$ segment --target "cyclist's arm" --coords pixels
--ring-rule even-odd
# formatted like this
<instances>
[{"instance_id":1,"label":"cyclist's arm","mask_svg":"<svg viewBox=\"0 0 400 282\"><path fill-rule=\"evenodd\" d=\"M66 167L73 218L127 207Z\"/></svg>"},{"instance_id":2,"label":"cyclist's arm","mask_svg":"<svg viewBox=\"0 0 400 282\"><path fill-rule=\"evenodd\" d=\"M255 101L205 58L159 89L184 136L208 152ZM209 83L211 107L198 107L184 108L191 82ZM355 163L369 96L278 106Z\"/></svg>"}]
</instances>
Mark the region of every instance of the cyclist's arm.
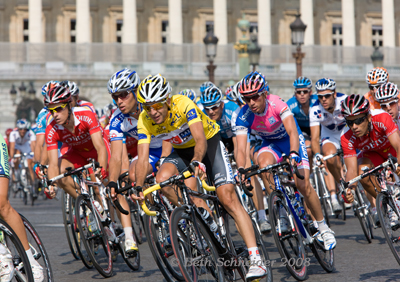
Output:
<instances>
[{"instance_id":1,"label":"cyclist's arm","mask_svg":"<svg viewBox=\"0 0 400 282\"><path fill-rule=\"evenodd\" d=\"M138 152L138 159L137 164L140 164L140 167L145 168L149 167L149 143L138 144L137 150ZM137 186L143 186L146 177L147 171L146 169L135 169L136 185Z\"/></svg>"},{"instance_id":2,"label":"cyclist's arm","mask_svg":"<svg viewBox=\"0 0 400 282\"><path fill-rule=\"evenodd\" d=\"M41 154L43 149L43 145L45 142L45 134L40 134L42 135L37 135L35 147L33 153L34 151L34 162L40 162L41 160Z\"/></svg>"},{"instance_id":3,"label":"cyclist's arm","mask_svg":"<svg viewBox=\"0 0 400 282\"><path fill-rule=\"evenodd\" d=\"M48 158L47 145L45 142L44 144L41 155L40 156L40 164L44 165L48 164Z\"/></svg>"},{"instance_id":4,"label":"cyclist's arm","mask_svg":"<svg viewBox=\"0 0 400 282\"><path fill-rule=\"evenodd\" d=\"M10 158L13 158L14 157L15 149L15 142L10 142L10 150L9 154Z\"/></svg>"},{"instance_id":5,"label":"cyclist's arm","mask_svg":"<svg viewBox=\"0 0 400 282\"><path fill-rule=\"evenodd\" d=\"M282 122L289 136L290 140L290 150L293 151L299 152L299 132L298 134L296 123L292 114L284 119L283 118Z\"/></svg>"},{"instance_id":6,"label":"cyclist's arm","mask_svg":"<svg viewBox=\"0 0 400 282\"><path fill-rule=\"evenodd\" d=\"M347 182L353 179L358 176L358 169L357 156L354 156L346 158L344 160L347 170L346 176L345 177L345 181ZM348 187L354 190L356 187L357 183L356 183Z\"/></svg>"},{"instance_id":7,"label":"cyclist's arm","mask_svg":"<svg viewBox=\"0 0 400 282\"><path fill-rule=\"evenodd\" d=\"M105 169L107 168L108 160L107 151L104 142L101 130L91 134L91 136L92 142L97 152L98 157L98 161L101 167Z\"/></svg>"},{"instance_id":8,"label":"cyclist's arm","mask_svg":"<svg viewBox=\"0 0 400 282\"><path fill-rule=\"evenodd\" d=\"M310 127L311 135L311 148L314 155L318 153L320 153L320 148L319 144L320 140L320 127L319 125L317 126L312 126Z\"/></svg>"},{"instance_id":9,"label":"cyclist's arm","mask_svg":"<svg viewBox=\"0 0 400 282\"><path fill-rule=\"evenodd\" d=\"M31 141L30 145L31 149L31 152L35 152L36 141Z\"/></svg>"},{"instance_id":10,"label":"cyclist's arm","mask_svg":"<svg viewBox=\"0 0 400 282\"><path fill-rule=\"evenodd\" d=\"M233 152L235 161L237 157L237 141L236 136L233 136L232 139L233 144L234 148Z\"/></svg>"},{"instance_id":11,"label":"cyclist's arm","mask_svg":"<svg viewBox=\"0 0 400 282\"><path fill-rule=\"evenodd\" d=\"M109 164L109 180L115 182L116 182L118 178L121 171L122 158L123 150L123 140L116 140L111 142L111 156Z\"/></svg>"},{"instance_id":12,"label":"cyclist's arm","mask_svg":"<svg viewBox=\"0 0 400 282\"><path fill-rule=\"evenodd\" d=\"M48 179L50 179L56 176L60 173L59 169L58 160L58 150L56 149L52 149L54 150L47 151L47 152L49 159L48 175Z\"/></svg>"},{"instance_id":13,"label":"cyclist's arm","mask_svg":"<svg viewBox=\"0 0 400 282\"><path fill-rule=\"evenodd\" d=\"M390 143L396 151L398 159L400 156L400 136L399 131L396 131L388 137Z\"/></svg>"},{"instance_id":14,"label":"cyclist's arm","mask_svg":"<svg viewBox=\"0 0 400 282\"><path fill-rule=\"evenodd\" d=\"M207 150L207 140L204 132L203 125L201 121L200 121L192 123L189 127L191 132L191 133L195 141L194 151L194 155L191 161L195 160L201 162L202 162Z\"/></svg>"},{"instance_id":15,"label":"cyclist's arm","mask_svg":"<svg viewBox=\"0 0 400 282\"><path fill-rule=\"evenodd\" d=\"M122 164L120 173L122 174L124 172L129 170L129 160L128 153L127 149L126 144L123 144L122 149Z\"/></svg>"},{"instance_id":16,"label":"cyclist's arm","mask_svg":"<svg viewBox=\"0 0 400 282\"><path fill-rule=\"evenodd\" d=\"M237 140L237 154L236 159L237 167L240 168L244 168L246 163L246 154L247 138L247 134L241 134L236 136Z\"/></svg>"},{"instance_id":17,"label":"cyclist's arm","mask_svg":"<svg viewBox=\"0 0 400 282\"><path fill-rule=\"evenodd\" d=\"M173 148L172 143L165 141L163 141L162 144L162 152L161 156L164 157L166 157L170 155L172 151Z\"/></svg>"}]
</instances>

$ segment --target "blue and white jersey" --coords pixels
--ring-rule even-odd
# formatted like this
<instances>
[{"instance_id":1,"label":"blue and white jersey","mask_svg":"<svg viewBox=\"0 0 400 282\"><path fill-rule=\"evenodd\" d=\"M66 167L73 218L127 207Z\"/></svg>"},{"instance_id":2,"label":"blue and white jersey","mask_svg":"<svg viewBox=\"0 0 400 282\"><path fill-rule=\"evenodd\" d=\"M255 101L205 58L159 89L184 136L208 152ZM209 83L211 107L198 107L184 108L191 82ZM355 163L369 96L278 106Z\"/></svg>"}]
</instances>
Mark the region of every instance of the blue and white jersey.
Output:
<instances>
[{"instance_id":1,"label":"blue and white jersey","mask_svg":"<svg viewBox=\"0 0 400 282\"><path fill-rule=\"evenodd\" d=\"M335 134L341 132L346 125L345 119L341 113L341 105L342 101L346 99L347 95L342 93L337 93L335 101L335 108L332 114L325 110L318 100L311 106L309 114L310 118L310 127L317 126L321 125L323 131L327 131ZM321 136L322 138L322 133Z\"/></svg>"},{"instance_id":2,"label":"blue and white jersey","mask_svg":"<svg viewBox=\"0 0 400 282\"><path fill-rule=\"evenodd\" d=\"M200 99L198 102L195 102L197 106L200 110L204 111L204 107L202 103L200 103Z\"/></svg>"},{"instance_id":3,"label":"blue and white jersey","mask_svg":"<svg viewBox=\"0 0 400 282\"><path fill-rule=\"evenodd\" d=\"M308 114L306 115L303 110L301 105L298 101L294 95L293 97L288 100L287 103L296 120L302 131L306 130L307 128L309 132L310 123L309 120L309 116ZM309 103L310 107L317 101L318 101L318 96L316 95L310 95L310 99Z\"/></svg>"},{"instance_id":4,"label":"blue and white jersey","mask_svg":"<svg viewBox=\"0 0 400 282\"><path fill-rule=\"evenodd\" d=\"M44 135L46 130L46 117L49 112L47 109L48 108L43 108L39 113L37 118L36 121L36 126L37 126L35 131L36 135Z\"/></svg>"},{"instance_id":5,"label":"blue and white jersey","mask_svg":"<svg viewBox=\"0 0 400 282\"><path fill-rule=\"evenodd\" d=\"M118 108L113 114L110 121L110 141L123 140L129 136L134 138L138 140L138 133L137 126L138 120L129 114L123 114ZM150 148L162 148L162 139L152 138L150 144Z\"/></svg>"},{"instance_id":6,"label":"blue and white jersey","mask_svg":"<svg viewBox=\"0 0 400 282\"><path fill-rule=\"evenodd\" d=\"M224 106L222 114L220 120L216 122L220 127L220 133L222 138L227 139L234 137L235 135L236 119L240 111L240 107L235 103L230 101L225 102L224 100ZM203 111L207 116L207 114L204 108Z\"/></svg>"}]
</instances>

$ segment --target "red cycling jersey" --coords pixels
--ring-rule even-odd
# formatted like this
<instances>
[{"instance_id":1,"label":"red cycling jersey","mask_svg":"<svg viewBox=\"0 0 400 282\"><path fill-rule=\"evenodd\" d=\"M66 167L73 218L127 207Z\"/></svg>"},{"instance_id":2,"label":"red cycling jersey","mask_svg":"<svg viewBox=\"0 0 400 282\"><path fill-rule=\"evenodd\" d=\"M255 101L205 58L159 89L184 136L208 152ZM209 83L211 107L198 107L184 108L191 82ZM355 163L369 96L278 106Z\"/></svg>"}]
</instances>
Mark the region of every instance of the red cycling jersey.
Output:
<instances>
[{"instance_id":1,"label":"red cycling jersey","mask_svg":"<svg viewBox=\"0 0 400 282\"><path fill-rule=\"evenodd\" d=\"M357 158L367 157L371 159L375 166L380 164L387 159L388 153L396 156L396 152L391 145L388 137L399 130L397 126L390 115L382 110L371 110L371 129L367 135L357 138L350 129L341 136L341 144L345 158L357 156L356 149L361 151Z\"/></svg>"},{"instance_id":2,"label":"red cycling jersey","mask_svg":"<svg viewBox=\"0 0 400 282\"><path fill-rule=\"evenodd\" d=\"M95 113L95 109L92 103L91 103L87 101L82 100L78 100L77 103L77 105L75 106L80 107L86 107L90 108L90 110L94 113Z\"/></svg>"},{"instance_id":3,"label":"red cycling jersey","mask_svg":"<svg viewBox=\"0 0 400 282\"><path fill-rule=\"evenodd\" d=\"M46 129L46 142L48 151L53 150L58 148L58 141L68 145L77 151L85 151L87 152L95 149L90 135L100 131L102 132L102 129L97 120L96 114L91 111L85 107L74 107L72 110L75 125L73 133L61 125L58 125L53 119L49 124Z\"/></svg>"}]
</instances>

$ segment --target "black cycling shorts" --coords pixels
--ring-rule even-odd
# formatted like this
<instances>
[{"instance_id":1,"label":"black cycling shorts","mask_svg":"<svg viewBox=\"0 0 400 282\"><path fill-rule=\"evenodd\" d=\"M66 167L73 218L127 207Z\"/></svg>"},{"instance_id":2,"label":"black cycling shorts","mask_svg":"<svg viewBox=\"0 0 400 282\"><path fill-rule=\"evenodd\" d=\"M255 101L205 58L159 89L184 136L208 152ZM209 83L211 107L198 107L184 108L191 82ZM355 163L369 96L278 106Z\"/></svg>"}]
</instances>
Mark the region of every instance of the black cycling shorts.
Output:
<instances>
[{"instance_id":1,"label":"black cycling shorts","mask_svg":"<svg viewBox=\"0 0 400 282\"><path fill-rule=\"evenodd\" d=\"M205 156L201 162L205 164L206 168L207 177L213 184L216 188L222 185L227 184L234 184L236 183L234 179L231 165L229 161L225 147L221 139L219 134L217 134L211 138L207 142L208 148ZM179 172L183 171L184 169L188 167L194 155L194 147L189 147L191 148L179 149L174 148L174 151L167 157L165 159L162 163L170 163L174 164Z\"/></svg>"}]
</instances>

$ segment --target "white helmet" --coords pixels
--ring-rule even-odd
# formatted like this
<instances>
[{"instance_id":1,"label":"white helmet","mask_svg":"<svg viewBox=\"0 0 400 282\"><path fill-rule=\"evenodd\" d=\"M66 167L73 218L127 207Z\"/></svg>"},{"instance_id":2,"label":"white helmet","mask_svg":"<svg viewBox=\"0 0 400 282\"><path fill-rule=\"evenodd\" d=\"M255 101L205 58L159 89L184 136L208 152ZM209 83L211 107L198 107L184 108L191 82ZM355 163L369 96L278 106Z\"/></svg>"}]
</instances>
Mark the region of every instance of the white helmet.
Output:
<instances>
[{"instance_id":1,"label":"white helmet","mask_svg":"<svg viewBox=\"0 0 400 282\"><path fill-rule=\"evenodd\" d=\"M392 99L393 98L397 98L399 94L399 91L397 85L390 82L389 82L380 86L375 93L375 98L379 103L384 102L385 102Z\"/></svg>"},{"instance_id":2,"label":"white helmet","mask_svg":"<svg viewBox=\"0 0 400 282\"><path fill-rule=\"evenodd\" d=\"M163 77L159 74L154 76L150 75L145 78L140 84L137 93L138 93L137 98L140 103L149 103L162 102L169 98L171 93L172 89L168 81Z\"/></svg>"},{"instance_id":3,"label":"white helmet","mask_svg":"<svg viewBox=\"0 0 400 282\"><path fill-rule=\"evenodd\" d=\"M108 90L109 94L113 94L117 92L126 91L128 91L138 87L139 83L140 83L140 79L137 73L127 68L117 72L109 79L108 84Z\"/></svg>"}]
</instances>

